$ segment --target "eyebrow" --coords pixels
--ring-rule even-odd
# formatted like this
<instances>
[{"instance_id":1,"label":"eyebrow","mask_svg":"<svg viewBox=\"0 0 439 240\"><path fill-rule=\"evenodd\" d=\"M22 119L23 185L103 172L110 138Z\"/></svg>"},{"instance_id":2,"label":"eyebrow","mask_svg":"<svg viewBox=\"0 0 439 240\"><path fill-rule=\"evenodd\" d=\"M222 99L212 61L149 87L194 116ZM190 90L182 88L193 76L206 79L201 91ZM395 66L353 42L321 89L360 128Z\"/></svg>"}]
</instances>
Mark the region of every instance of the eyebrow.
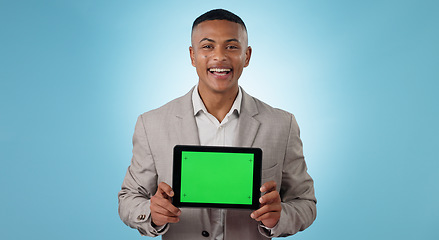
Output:
<instances>
[{"instance_id":1,"label":"eyebrow","mask_svg":"<svg viewBox=\"0 0 439 240\"><path fill-rule=\"evenodd\" d=\"M225 42L228 42L226 43L231 42L236 42L240 43L241 42L237 39L233 38L233 39L226 40Z\"/></svg>"},{"instance_id":2,"label":"eyebrow","mask_svg":"<svg viewBox=\"0 0 439 240\"><path fill-rule=\"evenodd\" d=\"M199 43L203 42L203 41L216 42L213 40L208 38L205 38L201 39Z\"/></svg>"},{"instance_id":3,"label":"eyebrow","mask_svg":"<svg viewBox=\"0 0 439 240\"><path fill-rule=\"evenodd\" d=\"M236 42L240 43L240 41L238 39L234 38L230 39L229 39L225 41L226 43L231 42ZM212 39L208 38L205 38L201 39L199 43L204 42L202 41L207 41L215 43L216 42Z\"/></svg>"}]
</instances>

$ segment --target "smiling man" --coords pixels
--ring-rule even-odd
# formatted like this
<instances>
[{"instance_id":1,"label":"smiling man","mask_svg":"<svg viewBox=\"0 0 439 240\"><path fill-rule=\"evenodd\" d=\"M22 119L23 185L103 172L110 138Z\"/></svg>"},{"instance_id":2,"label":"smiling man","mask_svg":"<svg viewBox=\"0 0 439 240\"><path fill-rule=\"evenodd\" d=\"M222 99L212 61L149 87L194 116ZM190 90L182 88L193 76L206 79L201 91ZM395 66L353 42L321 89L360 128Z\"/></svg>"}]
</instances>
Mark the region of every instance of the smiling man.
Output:
<instances>
[{"instance_id":1,"label":"smiling man","mask_svg":"<svg viewBox=\"0 0 439 240\"><path fill-rule=\"evenodd\" d=\"M192 29L190 55L192 64L196 69L199 79L198 84L187 94L155 110L142 114L137 121L133 139L133 157L119 194L119 214L124 223L139 230L142 235L153 236L163 235L163 239L267 239L275 237L292 235L307 228L316 219L316 203L312 178L308 175L297 124L293 115L287 112L273 108L246 93L239 87L238 82L244 68L249 65L252 49L248 45L247 29L242 19L227 10L217 9L203 14L194 21ZM215 209L185 208L179 209L172 205L172 162L173 146L178 145L204 145L250 147L260 147L263 151L260 209L254 211Z\"/></svg>"},{"instance_id":2,"label":"smiling man","mask_svg":"<svg viewBox=\"0 0 439 240\"><path fill-rule=\"evenodd\" d=\"M242 73L244 67L248 66L251 54L251 47L248 46L247 34L245 26L226 20L211 20L198 23L196 20L192 32L192 46L189 48L192 64L196 68L199 78L198 91L208 112L214 116L221 123L231 107L238 94L238 80Z\"/></svg>"},{"instance_id":3,"label":"smiling man","mask_svg":"<svg viewBox=\"0 0 439 240\"><path fill-rule=\"evenodd\" d=\"M196 22L192 31L192 45L190 48L190 53L192 64L196 68L199 79L198 91L209 112L221 122L226 114L229 110L238 93L238 80L242 73L244 67L249 65L251 53L251 47L248 46L247 33L244 25L237 24L237 23L225 20L211 20L198 23Z\"/></svg>"}]
</instances>

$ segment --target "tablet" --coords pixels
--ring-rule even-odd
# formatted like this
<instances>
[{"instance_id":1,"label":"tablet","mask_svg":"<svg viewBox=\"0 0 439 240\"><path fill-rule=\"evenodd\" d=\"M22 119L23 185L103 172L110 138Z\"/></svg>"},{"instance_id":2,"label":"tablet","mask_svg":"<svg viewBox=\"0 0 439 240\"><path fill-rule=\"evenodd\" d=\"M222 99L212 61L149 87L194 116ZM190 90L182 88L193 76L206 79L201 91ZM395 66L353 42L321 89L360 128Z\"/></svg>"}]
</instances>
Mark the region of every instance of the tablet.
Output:
<instances>
[{"instance_id":1,"label":"tablet","mask_svg":"<svg viewBox=\"0 0 439 240\"><path fill-rule=\"evenodd\" d=\"M261 148L216 147L214 146L192 146L178 145L174 147L173 170L173 188L174 192L173 205L177 207L225 208L252 209L259 209L259 203L261 180L262 152Z\"/></svg>"}]
</instances>

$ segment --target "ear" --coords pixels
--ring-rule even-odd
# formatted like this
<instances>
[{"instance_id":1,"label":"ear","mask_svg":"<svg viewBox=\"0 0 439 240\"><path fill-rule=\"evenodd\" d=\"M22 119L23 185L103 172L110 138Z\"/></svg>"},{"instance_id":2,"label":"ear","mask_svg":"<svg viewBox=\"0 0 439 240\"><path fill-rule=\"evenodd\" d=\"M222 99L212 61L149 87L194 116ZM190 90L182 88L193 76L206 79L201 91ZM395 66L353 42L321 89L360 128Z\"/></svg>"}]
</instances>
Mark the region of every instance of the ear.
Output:
<instances>
[{"instance_id":1,"label":"ear","mask_svg":"<svg viewBox=\"0 0 439 240\"><path fill-rule=\"evenodd\" d=\"M252 52L252 49L249 45L246 51L246 56L245 63L244 67L247 67L249 64Z\"/></svg>"},{"instance_id":2,"label":"ear","mask_svg":"<svg viewBox=\"0 0 439 240\"><path fill-rule=\"evenodd\" d=\"M191 61L192 66L196 67L195 66L195 63L194 50L192 46L190 46L189 49Z\"/></svg>"}]
</instances>

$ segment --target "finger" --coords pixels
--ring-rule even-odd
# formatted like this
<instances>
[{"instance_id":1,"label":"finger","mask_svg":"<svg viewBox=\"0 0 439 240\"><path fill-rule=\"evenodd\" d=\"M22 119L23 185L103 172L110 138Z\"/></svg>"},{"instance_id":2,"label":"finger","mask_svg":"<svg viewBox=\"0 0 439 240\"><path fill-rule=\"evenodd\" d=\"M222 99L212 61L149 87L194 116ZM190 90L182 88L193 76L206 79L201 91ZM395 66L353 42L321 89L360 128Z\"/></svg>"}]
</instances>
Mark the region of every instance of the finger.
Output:
<instances>
[{"instance_id":1,"label":"finger","mask_svg":"<svg viewBox=\"0 0 439 240\"><path fill-rule=\"evenodd\" d=\"M157 193L163 194L162 195L163 197L168 198L173 197L174 195L174 193L172 189L169 185L164 182L160 182L158 186Z\"/></svg>"},{"instance_id":2,"label":"finger","mask_svg":"<svg viewBox=\"0 0 439 240\"><path fill-rule=\"evenodd\" d=\"M255 211L251 214L251 218L255 219L259 221L258 219L262 216L268 213L273 212L279 212L280 214L281 208L282 210L281 204L270 204L262 207Z\"/></svg>"},{"instance_id":3,"label":"finger","mask_svg":"<svg viewBox=\"0 0 439 240\"><path fill-rule=\"evenodd\" d=\"M281 202L280 196L278 192L276 191L273 191L269 192L260 197L259 201L261 204L262 205L274 203L279 202Z\"/></svg>"},{"instance_id":4,"label":"finger","mask_svg":"<svg viewBox=\"0 0 439 240\"><path fill-rule=\"evenodd\" d=\"M156 207L151 208L151 214L164 215L162 216L173 217L179 217L177 216L181 214L175 214L169 211L167 211L169 210L160 206L158 206Z\"/></svg>"},{"instance_id":5,"label":"finger","mask_svg":"<svg viewBox=\"0 0 439 240\"><path fill-rule=\"evenodd\" d=\"M154 224L158 226L162 226L168 223L175 223L180 221L179 217L163 215L159 213L153 212L151 212L151 219Z\"/></svg>"},{"instance_id":6,"label":"finger","mask_svg":"<svg viewBox=\"0 0 439 240\"><path fill-rule=\"evenodd\" d=\"M280 216L280 212L270 212L266 213L255 219L257 221L263 221L271 219L275 219L278 220Z\"/></svg>"},{"instance_id":7,"label":"finger","mask_svg":"<svg viewBox=\"0 0 439 240\"><path fill-rule=\"evenodd\" d=\"M158 226L162 226L166 224L167 223L174 223L179 222L179 217L178 217L181 213L181 211L177 208L171 204L169 200L164 198L159 195L157 197L156 195L151 198L151 203L150 207L151 213L151 217L154 224Z\"/></svg>"},{"instance_id":8,"label":"finger","mask_svg":"<svg viewBox=\"0 0 439 240\"><path fill-rule=\"evenodd\" d=\"M160 213L164 215L171 216L177 216L181 214L181 211L169 202L170 201L163 198L159 198L155 196L154 195L151 199L151 204L150 206L151 212L156 212Z\"/></svg>"},{"instance_id":9,"label":"finger","mask_svg":"<svg viewBox=\"0 0 439 240\"><path fill-rule=\"evenodd\" d=\"M152 211L156 211L157 209L161 208L170 213L168 214L163 213L166 215L175 216L179 216L181 213L180 209L179 209L172 204L169 199L162 198L158 196L153 196L151 199L151 205L150 207Z\"/></svg>"},{"instance_id":10,"label":"finger","mask_svg":"<svg viewBox=\"0 0 439 240\"><path fill-rule=\"evenodd\" d=\"M277 186L275 181L270 181L265 183L261 186L260 191L263 192L268 192L276 190L276 186Z\"/></svg>"},{"instance_id":11,"label":"finger","mask_svg":"<svg viewBox=\"0 0 439 240\"><path fill-rule=\"evenodd\" d=\"M162 215L152 215L152 219L154 223L158 226L162 226L166 224L167 223L176 223L180 221L179 217L173 217Z\"/></svg>"}]
</instances>

